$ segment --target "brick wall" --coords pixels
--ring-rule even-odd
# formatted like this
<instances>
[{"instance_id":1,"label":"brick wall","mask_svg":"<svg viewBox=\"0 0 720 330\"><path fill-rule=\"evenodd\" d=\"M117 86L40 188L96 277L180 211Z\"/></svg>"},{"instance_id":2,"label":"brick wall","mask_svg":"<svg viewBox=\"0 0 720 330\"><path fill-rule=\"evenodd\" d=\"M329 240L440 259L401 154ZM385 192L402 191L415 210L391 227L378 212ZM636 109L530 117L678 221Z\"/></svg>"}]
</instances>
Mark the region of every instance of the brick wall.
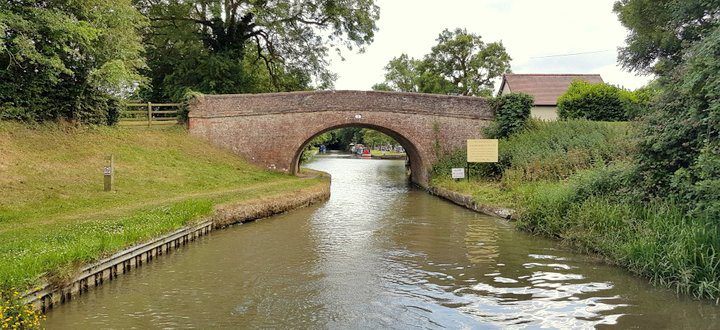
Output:
<instances>
[{"instance_id":1,"label":"brick wall","mask_svg":"<svg viewBox=\"0 0 720 330\"><path fill-rule=\"evenodd\" d=\"M393 137L404 146L410 159L413 181L423 186L427 185L430 166L436 159L435 140L439 143L442 152L464 147L466 139L481 138L481 130L492 118L492 112L483 98L409 93L362 91L321 91L284 93L203 96L191 105L190 120L190 133L201 136L238 154L260 166L276 170L295 173L302 147L315 136L329 130L351 126L366 127L376 129Z\"/></svg>"}]
</instances>

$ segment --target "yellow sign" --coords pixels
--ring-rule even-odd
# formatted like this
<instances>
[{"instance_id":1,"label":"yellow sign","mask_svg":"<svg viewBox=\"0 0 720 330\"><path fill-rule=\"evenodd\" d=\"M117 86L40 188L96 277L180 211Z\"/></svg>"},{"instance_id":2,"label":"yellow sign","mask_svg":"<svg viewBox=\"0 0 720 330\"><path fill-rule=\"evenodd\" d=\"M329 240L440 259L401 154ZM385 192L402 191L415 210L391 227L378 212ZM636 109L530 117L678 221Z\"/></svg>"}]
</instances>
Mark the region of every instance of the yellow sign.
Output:
<instances>
[{"instance_id":1,"label":"yellow sign","mask_svg":"<svg viewBox=\"0 0 720 330\"><path fill-rule=\"evenodd\" d=\"M491 163L498 162L498 139L476 139L474 140L467 140L467 162L476 163Z\"/></svg>"}]
</instances>

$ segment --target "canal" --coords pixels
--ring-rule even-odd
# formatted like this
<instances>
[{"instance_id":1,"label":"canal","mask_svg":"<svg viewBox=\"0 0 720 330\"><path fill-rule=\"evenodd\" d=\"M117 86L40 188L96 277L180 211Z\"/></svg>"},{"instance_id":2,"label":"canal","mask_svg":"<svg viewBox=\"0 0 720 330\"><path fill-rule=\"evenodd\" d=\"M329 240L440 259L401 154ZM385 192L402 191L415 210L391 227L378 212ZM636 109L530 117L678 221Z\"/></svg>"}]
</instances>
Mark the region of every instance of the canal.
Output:
<instances>
[{"instance_id":1,"label":"canal","mask_svg":"<svg viewBox=\"0 0 720 330\"><path fill-rule=\"evenodd\" d=\"M367 160L339 157L318 158L308 167L332 173L332 195L329 201L321 205L214 232L209 236L138 269L51 311L45 325L50 329L140 328L412 328L504 328L508 326L566 328L582 328L606 325L649 328L720 328L720 308L711 304L678 297L667 290L656 288L622 270L573 251L554 242L516 231L512 223L472 212L432 196L407 184L403 160Z\"/></svg>"}]
</instances>

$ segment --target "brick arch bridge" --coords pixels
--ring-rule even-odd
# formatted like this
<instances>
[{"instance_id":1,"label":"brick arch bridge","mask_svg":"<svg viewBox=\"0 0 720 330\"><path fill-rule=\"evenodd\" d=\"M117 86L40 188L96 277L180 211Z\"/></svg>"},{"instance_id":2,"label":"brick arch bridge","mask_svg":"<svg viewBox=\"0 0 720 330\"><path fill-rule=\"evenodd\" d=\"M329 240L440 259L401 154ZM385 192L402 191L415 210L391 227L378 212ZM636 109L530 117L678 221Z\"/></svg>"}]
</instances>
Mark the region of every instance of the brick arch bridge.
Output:
<instances>
[{"instance_id":1,"label":"brick arch bridge","mask_svg":"<svg viewBox=\"0 0 720 330\"><path fill-rule=\"evenodd\" d=\"M190 106L189 129L191 134L202 137L217 145L224 147L260 166L293 174L297 172L300 155L305 145L316 136L331 130L344 127L363 127L375 129L394 138L406 149L410 164L412 181L424 187L428 184L430 169L438 154L464 147L467 139L480 138L482 128L492 120L493 114L485 99L477 97L451 96L411 93L368 91L311 91L304 92L228 95L208 95L200 97Z\"/></svg>"}]
</instances>

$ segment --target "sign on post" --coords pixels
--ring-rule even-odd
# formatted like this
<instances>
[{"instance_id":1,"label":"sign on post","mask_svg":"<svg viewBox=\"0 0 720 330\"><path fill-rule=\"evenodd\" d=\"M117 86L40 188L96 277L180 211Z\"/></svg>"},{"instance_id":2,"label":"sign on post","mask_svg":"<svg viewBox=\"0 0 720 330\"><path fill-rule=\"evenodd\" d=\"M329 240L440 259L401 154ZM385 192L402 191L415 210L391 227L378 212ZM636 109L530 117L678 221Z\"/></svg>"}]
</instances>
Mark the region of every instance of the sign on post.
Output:
<instances>
[{"instance_id":1,"label":"sign on post","mask_svg":"<svg viewBox=\"0 0 720 330\"><path fill-rule=\"evenodd\" d=\"M104 191L112 191L112 187L114 179L114 156L110 155L106 157L106 165L103 169L104 181Z\"/></svg>"},{"instance_id":2,"label":"sign on post","mask_svg":"<svg viewBox=\"0 0 720 330\"><path fill-rule=\"evenodd\" d=\"M460 179L465 178L465 168L452 168L452 179Z\"/></svg>"},{"instance_id":3,"label":"sign on post","mask_svg":"<svg viewBox=\"0 0 720 330\"><path fill-rule=\"evenodd\" d=\"M467 140L467 163L491 163L498 162L498 139L475 139L473 140Z\"/></svg>"}]
</instances>

